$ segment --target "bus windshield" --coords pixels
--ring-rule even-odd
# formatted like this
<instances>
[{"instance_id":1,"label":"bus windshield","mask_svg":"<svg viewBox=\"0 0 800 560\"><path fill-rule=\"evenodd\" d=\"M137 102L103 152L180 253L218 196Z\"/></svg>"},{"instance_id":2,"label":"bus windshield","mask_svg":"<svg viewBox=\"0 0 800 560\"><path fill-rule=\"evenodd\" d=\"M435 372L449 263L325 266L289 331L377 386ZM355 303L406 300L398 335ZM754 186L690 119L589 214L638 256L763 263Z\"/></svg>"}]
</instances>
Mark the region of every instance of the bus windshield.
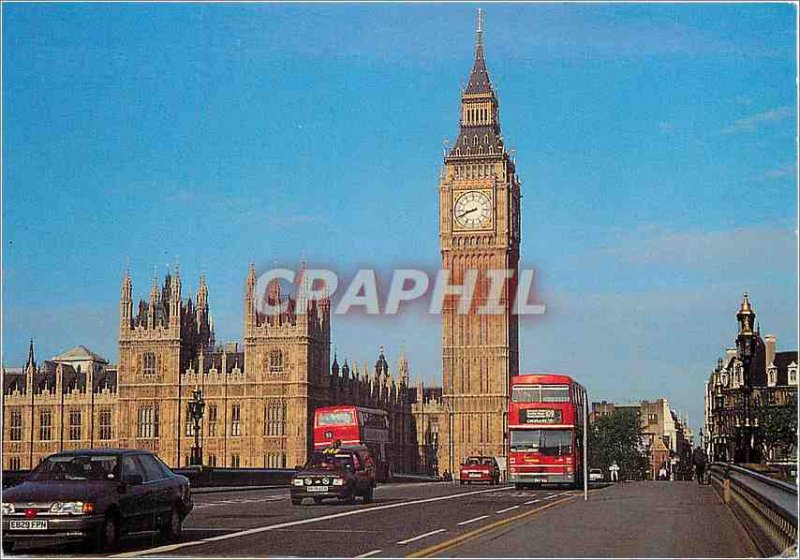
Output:
<instances>
[{"instance_id":1,"label":"bus windshield","mask_svg":"<svg viewBox=\"0 0 800 560\"><path fill-rule=\"evenodd\" d=\"M530 430L510 430L510 450L516 452L533 452L547 456L557 456L572 455L572 442L573 432L570 430L563 430L534 429Z\"/></svg>"},{"instance_id":2,"label":"bus windshield","mask_svg":"<svg viewBox=\"0 0 800 560\"><path fill-rule=\"evenodd\" d=\"M556 403L557 402L569 402L569 385L515 385L512 390L512 402Z\"/></svg>"},{"instance_id":3,"label":"bus windshield","mask_svg":"<svg viewBox=\"0 0 800 560\"><path fill-rule=\"evenodd\" d=\"M345 411L326 412L319 414L317 420L317 426L350 425L356 424L352 411L343 410Z\"/></svg>"}]
</instances>

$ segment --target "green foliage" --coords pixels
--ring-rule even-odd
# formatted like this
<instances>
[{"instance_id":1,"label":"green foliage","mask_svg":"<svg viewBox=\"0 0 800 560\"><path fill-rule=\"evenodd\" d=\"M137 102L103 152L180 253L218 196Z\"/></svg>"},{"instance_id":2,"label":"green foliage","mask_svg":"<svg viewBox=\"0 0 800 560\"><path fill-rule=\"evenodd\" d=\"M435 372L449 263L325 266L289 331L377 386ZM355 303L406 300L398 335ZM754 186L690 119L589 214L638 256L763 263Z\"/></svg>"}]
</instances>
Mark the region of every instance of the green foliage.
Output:
<instances>
[{"instance_id":1,"label":"green foliage","mask_svg":"<svg viewBox=\"0 0 800 560\"><path fill-rule=\"evenodd\" d=\"M648 458L641 449L642 435L639 418L634 410L626 409L615 409L610 415L602 416L596 420L589 430L588 439L588 445L589 467L602 469L607 478L609 473L608 468L615 461L620 468L620 479L640 479L642 475L648 468Z\"/></svg>"},{"instance_id":2,"label":"green foliage","mask_svg":"<svg viewBox=\"0 0 800 560\"><path fill-rule=\"evenodd\" d=\"M788 402L783 406L775 406L766 408L763 412L761 438L767 449L780 449L784 455L788 455L797 441L797 410L796 393L791 393Z\"/></svg>"}]
</instances>

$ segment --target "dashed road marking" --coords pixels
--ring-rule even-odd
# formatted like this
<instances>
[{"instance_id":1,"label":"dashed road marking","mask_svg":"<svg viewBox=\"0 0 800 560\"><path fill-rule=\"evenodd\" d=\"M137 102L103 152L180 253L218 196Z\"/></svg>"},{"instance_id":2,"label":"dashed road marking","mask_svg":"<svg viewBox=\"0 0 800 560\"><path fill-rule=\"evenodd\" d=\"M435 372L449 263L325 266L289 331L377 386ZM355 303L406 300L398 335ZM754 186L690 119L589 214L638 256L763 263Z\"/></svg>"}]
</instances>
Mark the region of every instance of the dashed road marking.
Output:
<instances>
[{"instance_id":1,"label":"dashed road marking","mask_svg":"<svg viewBox=\"0 0 800 560\"><path fill-rule=\"evenodd\" d=\"M542 499L547 500L552 499L559 495L557 494L552 494L547 496L546 496Z\"/></svg>"},{"instance_id":2,"label":"dashed road marking","mask_svg":"<svg viewBox=\"0 0 800 560\"><path fill-rule=\"evenodd\" d=\"M354 557L357 558L366 558L375 555L383 551L380 549L376 549Z\"/></svg>"},{"instance_id":3,"label":"dashed road marking","mask_svg":"<svg viewBox=\"0 0 800 560\"><path fill-rule=\"evenodd\" d=\"M512 510L517 509L521 506L518 505L517 505L496 511L497 514L501 514Z\"/></svg>"},{"instance_id":4,"label":"dashed road marking","mask_svg":"<svg viewBox=\"0 0 800 560\"><path fill-rule=\"evenodd\" d=\"M490 516L488 515L484 515L478 517L460 522L456 525L462 526L460 525L465 525L488 518Z\"/></svg>"},{"instance_id":5,"label":"dashed road marking","mask_svg":"<svg viewBox=\"0 0 800 560\"><path fill-rule=\"evenodd\" d=\"M399 541L395 544L404 545L427 537L436 534L441 533L447 531L444 529L439 529L432 531L407 539Z\"/></svg>"},{"instance_id":6,"label":"dashed road marking","mask_svg":"<svg viewBox=\"0 0 800 560\"><path fill-rule=\"evenodd\" d=\"M534 499L524 503L524 505L529 505L540 502L540 500L538 499Z\"/></svg>"},{"instance_id":7,"label":"dashed road marking","mask_svg":"<svg viewBox=\"0 0 800 560\"><path fill-rule=\"evenodd\" d=\"M261 526L233 533L191 541L160 546L149 549L126 552L111 557L129 557L142 556L150 554L161 554L188 547L211 543L258 534L263 532L335 519L385 510L416 505L424 503L429 503L489 493L498 490L480 490L447 495L376 506L360 509L355 509L334 514L285 522L272 525ZM513 488L509 485L508 489Z\"/></svg>"}]
</instances>

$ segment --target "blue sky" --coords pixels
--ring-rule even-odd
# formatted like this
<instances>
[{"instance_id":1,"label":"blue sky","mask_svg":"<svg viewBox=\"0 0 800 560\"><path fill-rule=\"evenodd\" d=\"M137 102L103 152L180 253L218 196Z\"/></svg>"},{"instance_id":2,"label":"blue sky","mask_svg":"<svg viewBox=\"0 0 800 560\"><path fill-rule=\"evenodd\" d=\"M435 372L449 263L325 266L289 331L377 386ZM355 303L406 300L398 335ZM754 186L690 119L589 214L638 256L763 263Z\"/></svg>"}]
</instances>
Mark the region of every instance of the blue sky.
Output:
<instances>
[{"instance_id":1,"label":"blue sky","mask_svg":"<svg viewBox=\"0 0 800 560\"><path fill-rule=\"evenodd\" d=\"M243 285L248 262L294 266L301 260L346 271L359 267L438 266L437 179L443 140L456 136L460 88L467 78L473 56L475 5L429 5L3 4L3 363L20 365L32 336L42 358L81 343L116 361L119 286L128 257L136 296L146 296L153 271L179 259L186 294L206 272L219 341L241 338ZM523 188L522 264L537 270L537 297L548 313L521 322L521 369L567 371L586 383L594 399L627 400L665 396L698 426L702 415L702 385L719 354L735 339L735 310L743 291L749 291L763 329L778 336L779 349L797 348L795 6L788 4L637 5L515 4L486 6L485 40L488 66L500 97L503 134L515 151ZM410 310L398 318L335 317L332 339L340 358L373 362L382 344L394 362L402 346L415 373L428 381L439 379L440 331L438 320Z\"/></svg>"}]
</instances>

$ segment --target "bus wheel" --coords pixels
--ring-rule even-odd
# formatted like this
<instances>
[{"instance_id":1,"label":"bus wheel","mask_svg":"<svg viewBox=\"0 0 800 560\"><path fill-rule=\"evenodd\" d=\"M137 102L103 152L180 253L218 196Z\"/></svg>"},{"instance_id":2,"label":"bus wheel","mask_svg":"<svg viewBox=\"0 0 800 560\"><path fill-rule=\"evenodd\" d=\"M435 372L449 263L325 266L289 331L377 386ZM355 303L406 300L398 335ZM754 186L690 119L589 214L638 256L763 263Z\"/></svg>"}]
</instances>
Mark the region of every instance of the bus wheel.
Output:
<instances>
[{"instance_id":1,"label":"bus wheel","mask_svg":"<svg viewBox=\"0 0 800 560\"><path fill-rule=\"evenodd\" d=\"M522 490L525 488L523 484L519 483L515 483L515 489L518 490Z\"/></svg>"},{"instance_id":2,"label":"bus wheel","mask_svg":"<svg viewBox=\"0 0 800 560\"><path fill-rule=\"evenodd\" d=\"M465 481L464 480L460 480L460 485L464 485L465 483Z\"/></svg>"},{"instance_id":3,"label":"bus wheel","mask_svg":"<svg viewBox=\"0 0 800 560\"><path fill-rule=\"evenodd\" d=\"M302 499L300 498L291 498L291 501L293 505L301 505L302 503Z\"/></svg>"}]
</instances>

